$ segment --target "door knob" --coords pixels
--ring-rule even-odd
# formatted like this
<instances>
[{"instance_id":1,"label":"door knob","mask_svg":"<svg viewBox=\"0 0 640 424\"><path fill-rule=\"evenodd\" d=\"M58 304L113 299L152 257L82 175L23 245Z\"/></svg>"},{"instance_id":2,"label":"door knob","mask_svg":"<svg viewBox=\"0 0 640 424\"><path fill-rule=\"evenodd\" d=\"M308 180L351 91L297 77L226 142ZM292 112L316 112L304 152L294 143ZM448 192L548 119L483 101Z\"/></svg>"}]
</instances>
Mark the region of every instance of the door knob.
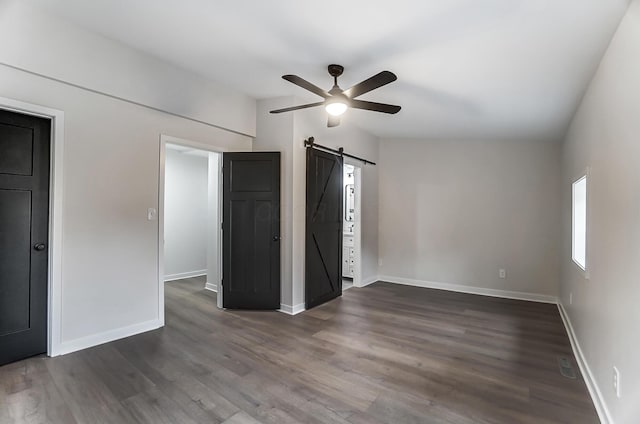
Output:
<instances>
[{"instance_id":1,"label":"door knob","mask_svg":"<svg viewBox=\"0 0 640 424\"><path fill-rule=\"evenodd\" d=\"M45 250L46 246L44 243L38 243L33 246L34 250L38 251L42 251Z\"/></svg>"}]
</instances>

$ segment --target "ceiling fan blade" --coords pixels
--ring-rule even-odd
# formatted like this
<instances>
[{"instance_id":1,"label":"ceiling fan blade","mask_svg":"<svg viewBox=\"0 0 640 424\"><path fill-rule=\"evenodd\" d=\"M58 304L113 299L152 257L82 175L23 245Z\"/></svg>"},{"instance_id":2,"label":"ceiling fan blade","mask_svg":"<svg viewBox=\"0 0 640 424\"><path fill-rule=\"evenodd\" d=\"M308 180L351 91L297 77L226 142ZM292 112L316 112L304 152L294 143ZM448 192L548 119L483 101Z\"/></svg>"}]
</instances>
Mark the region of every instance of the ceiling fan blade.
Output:
<instances>
[{"instance_id":1,"label":"ceiling fan blade","mask_svg":"<svg viewBox=\"0 0 640 424\"><path fill-rule=\"evenodd\" d=\"M283 75L282 78L309 91L322 97L326 98L330 97L330 94L324 90L298 76L294 75Z\"/></svg>"},{"instance_id":2,"label":"ceiling fan blade","mask_svg":"<svg viewBox=\"0 0 640 424\"><path fill-rule=\"evenodd\" d=\"M386 104L372 102L359 100L351 100L350 104L352 108L361 109L379 112L391 114L395 114L401 110L401 106Z\"/></svg>"},{"instance_id":3,"label":"ceiling fan blade","mask_svg":"<svg viewBox=\"0 0 640 424\"><path fill-rule=\"evenodd\" d=\"M329 115L328 120L327 127L335 127L339 125L340 123L340 117L338 116Z\"/></svg>"},{"instance_id":4,"label":"ceiling fan blade","mask_svg":"<svg viewBox=\"0 0 640 424\"><path fill-rule=\"evenodd\" d=\"M279 109L270 111L270 113L280 113L292 111L296 110L309 108L323 105L325 103L323 102L316 102L318 103L313 103L295 106Z\"/></svg>"},{"instance_id":5,"label":"ceiling fan blade","mask_svg":"<svg viewBox=\"0 0 640 424\"><path fill-rule=\"evenodd\" d=\"M389 71L383 71L363 81L344 91L344 94L348 97L352 99L366 93L390 83L397 80L397 76L393 73Z\"/></svg>"}]
</instances>

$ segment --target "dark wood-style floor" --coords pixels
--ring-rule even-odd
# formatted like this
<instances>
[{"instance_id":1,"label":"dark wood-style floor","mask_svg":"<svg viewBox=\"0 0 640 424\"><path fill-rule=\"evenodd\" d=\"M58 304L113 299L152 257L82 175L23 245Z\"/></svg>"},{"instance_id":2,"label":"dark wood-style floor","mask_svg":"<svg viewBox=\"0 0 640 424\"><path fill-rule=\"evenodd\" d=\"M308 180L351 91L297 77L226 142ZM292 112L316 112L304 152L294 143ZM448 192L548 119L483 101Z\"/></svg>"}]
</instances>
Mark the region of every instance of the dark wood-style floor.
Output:
<instances>
[{"instance_id":1,"label":"dark wood-style floor","mask_svg":"<svg viewBox=\"0 0 640 424\"><path fill-rule=\"evenodd\" d=\"M347 290L341 298L294 317L275 312L219 311L215 306L215 293L202 290L203 280L191 279L168 283L166 287L166 328L57 358L39 357L0 367L0 423L257 423L505 423L597 423L597 416L575 363L566 334L555 306L379 283L364 288ZM558 363L559 356L569 356L579 377L573 381L560 375Z\"/></svg>"}]
</instances>

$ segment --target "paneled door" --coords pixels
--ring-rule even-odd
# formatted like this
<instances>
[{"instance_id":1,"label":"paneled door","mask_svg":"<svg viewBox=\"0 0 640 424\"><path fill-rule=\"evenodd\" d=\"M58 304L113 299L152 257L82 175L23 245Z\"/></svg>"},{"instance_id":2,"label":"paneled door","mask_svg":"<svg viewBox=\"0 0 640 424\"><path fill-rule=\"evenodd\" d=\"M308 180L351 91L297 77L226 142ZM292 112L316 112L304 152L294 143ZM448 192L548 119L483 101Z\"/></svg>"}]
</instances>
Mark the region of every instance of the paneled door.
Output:
<instances>
[{"instance_id":1,"label":"paneled door","mask_svg":"<svg viewBox=\"0 0 640 424\"><path fill-rule=\"evenodd\" d=\"M46 352L47 346L47 313L48 223L50 134L51 122L46 119L0 110L0 365Z\"/></svg>"},{"instance_id":2,"label":"paneled door","mask_svg":"<svg viewBox=\"0 0 640 424\"><path fill-rule=\"evenodd\" d=\"M239 309L280 309L280 152L236 152L223 154L223 278L222 283L223 307Z\"/></svg>"}]
</instances>

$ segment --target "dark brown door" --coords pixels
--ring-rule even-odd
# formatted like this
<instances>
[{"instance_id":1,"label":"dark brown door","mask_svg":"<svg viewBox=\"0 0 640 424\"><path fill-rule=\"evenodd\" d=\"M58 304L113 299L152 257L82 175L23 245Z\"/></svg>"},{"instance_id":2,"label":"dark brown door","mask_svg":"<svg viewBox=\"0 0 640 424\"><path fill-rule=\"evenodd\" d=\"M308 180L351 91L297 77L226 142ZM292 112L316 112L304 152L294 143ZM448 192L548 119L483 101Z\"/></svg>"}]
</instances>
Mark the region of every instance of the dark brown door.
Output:
<instances>
[{"instance_id":1,"label":"dark brown door","mask_svg":"<svg viewBox=\"0 0 640 424\"><path fill-rule=\"evenodd\" d=\"M305 287L305 301L307 309L311 308L334 298L342 294L342 209L343 157L309 148L307 152L306 202Z\"/></svg>"},{"instance_id":2,"label":"dark brown door","mask_svg":"<svg viewBox=\"0 0 640 424\"><path fill-rule=\"evenodd\" d=\"M280 152L244 152L242 153L223 153L223 307L239 309L280 309Z\"/></svg>"},{"instance_id":3,"label":"dark brown door","mask_svg":"<svg viewBox=\"0 0 640 424\"><path fill-rule=\"evenodd\" d=\"M0 365L46 352L47 342L47 266L49 175L50 120L0 110Z\"/></svg>"}]
</instances>

